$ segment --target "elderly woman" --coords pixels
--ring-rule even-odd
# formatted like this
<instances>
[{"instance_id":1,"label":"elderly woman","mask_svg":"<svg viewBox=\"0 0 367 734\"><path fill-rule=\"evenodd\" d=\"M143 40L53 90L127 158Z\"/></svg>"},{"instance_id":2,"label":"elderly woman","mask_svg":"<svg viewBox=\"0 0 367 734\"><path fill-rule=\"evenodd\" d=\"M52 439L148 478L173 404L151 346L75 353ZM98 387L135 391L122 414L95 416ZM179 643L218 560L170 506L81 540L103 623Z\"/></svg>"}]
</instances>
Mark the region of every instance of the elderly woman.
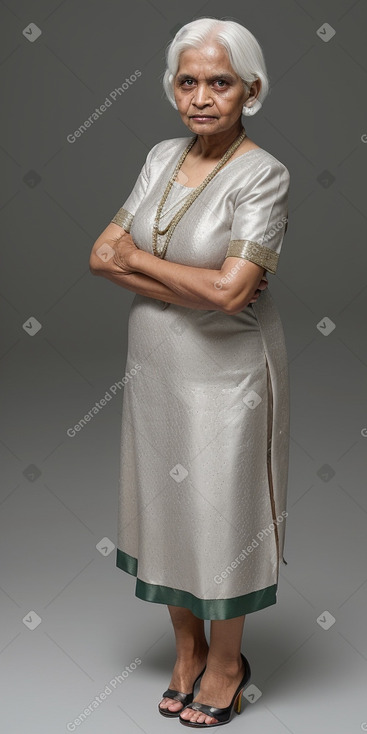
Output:
<instances>
[{"instance_id":1,"label":"elderly woman","mask_svg":"<svg viewBox=\"0 0 367 734\"><path fill-rule=\"evenodd\" d=\"M286 226L289 171L279 160L248 138L240 117L256 113L269 90L262 48L251 33L239 23L202 17L182 27L168 48L164 90L192 135L158 142L148 154L131 194L92 247L90 270L135 293L129 316L126 379L123 401L117 567L136 577L135 595L141 599L167 605L175 633L177 657L170 683L158 706L160 714L179 717L182 724L193 727L215 726L229 722L235 709L239 714L243 690L250 679L250 665L240 650L245 615L276 603L279 564L283 560L288 455L289 415L287 357L281 320L267 285L266 271L275 274ZM204 620L211 620L209 646L205 635ZM199 690L194 698L194 684L201 678Z\"/></svg>"}]
</instances>

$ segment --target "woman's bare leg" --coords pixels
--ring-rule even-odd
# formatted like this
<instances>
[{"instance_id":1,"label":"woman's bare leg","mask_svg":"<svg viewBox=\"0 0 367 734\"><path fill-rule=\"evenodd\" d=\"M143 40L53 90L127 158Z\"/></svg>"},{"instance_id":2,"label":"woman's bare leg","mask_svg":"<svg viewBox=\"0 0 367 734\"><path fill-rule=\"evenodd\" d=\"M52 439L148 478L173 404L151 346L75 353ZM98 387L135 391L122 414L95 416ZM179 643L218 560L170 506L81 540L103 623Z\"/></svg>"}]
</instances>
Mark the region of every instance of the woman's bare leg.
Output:
<instances>
[{"instance_id":1,"label":"woman's bare leg","mask_svg":"<svg viewBox=\"0 0 367 734\"><path fill-rule=\"evenodd\" d=\"M205 665L208 651L208 644L205 635L204 624L204 620L198 618L189 609L168 605L168 609L170 614L175 634L177 659L173 671L171 680L168 687L175 689L184 693L191 693L194 681ZM180 711L183 707L182 703L168 698L163 698L160 702L161 708L167 708L173 712Z\"/></svg>"},{"instance_id":2,"label":"woman's bare leg","mask_svg":"<svg viewBox=\"0 0 367 734\"><path fill-rule=\"evenodd\" d=\"M210 645L207 660L207 667L200 684L200 690L193 700L201 703L221 708L227 707L230 703L237 688L244 674L243 664L240 653L245 615L231 619L225 620L211 620L211 626ZM212 724L216 723L217 719L187 707L181 714L181 718L199 723Z\"/></svg>"}]
</instances>

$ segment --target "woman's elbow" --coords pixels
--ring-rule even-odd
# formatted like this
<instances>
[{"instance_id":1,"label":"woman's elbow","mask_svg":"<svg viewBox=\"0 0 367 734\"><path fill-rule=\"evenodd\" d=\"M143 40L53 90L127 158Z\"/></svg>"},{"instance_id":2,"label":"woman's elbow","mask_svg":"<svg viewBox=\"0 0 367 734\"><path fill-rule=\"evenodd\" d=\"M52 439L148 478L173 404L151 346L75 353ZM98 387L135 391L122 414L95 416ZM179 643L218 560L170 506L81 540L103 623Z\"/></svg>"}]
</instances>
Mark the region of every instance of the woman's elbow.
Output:
<instances>
[{"instance_id":1,"label":"woman's elbow","mask_svg":"<svg viewBox=\"0 0 367 734\"><path fill-rule=\"evenodd\" d=\"M228 291L224 296L222 301L223 311L229 315L235 315L241 313L243 309L247 307L251 299L251 294L243 292L236 297L235 297Z\"/></svg>"},{"instance_id":2,"label":"woman's elbow","mask_svg":"<svg viewBox=\"0 0 367 734\"><path fill-rule=\"evenodd\" d=\"M104 264L102 260L96 253L94 249L93 249L90 255L89 262L89 266L90 272L94 275L99 275L103 269Z\"/></svg>"},{"instance_id":3,"label":"woman's elbow","mask_svg":"<svg viewBox=\"0 0 367 734\"><path fill-rule=\"evenodd\" d=\"M98 274L98 269L95 260L94 256L90 256L89 263L89 269L91 273L91 274L95 275Z\"/></svg>"}]
</instances>

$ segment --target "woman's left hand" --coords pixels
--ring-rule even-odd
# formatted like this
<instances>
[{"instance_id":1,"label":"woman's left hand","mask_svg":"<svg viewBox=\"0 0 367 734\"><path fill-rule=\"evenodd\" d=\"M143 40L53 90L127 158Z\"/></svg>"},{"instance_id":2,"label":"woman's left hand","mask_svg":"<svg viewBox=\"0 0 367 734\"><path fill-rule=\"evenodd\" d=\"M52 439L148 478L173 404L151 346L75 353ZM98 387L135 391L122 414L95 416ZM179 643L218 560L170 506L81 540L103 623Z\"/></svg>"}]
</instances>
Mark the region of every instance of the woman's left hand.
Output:
<instances>
[{"instance_id":1,"label":"woman's left hand","mask_svg":"<svg viewBox=\"0 0 367 734\"><path fill-rule=\"evenodd\" d=\"M135 271L131 265L131 255L138 249L129 233L125 233L114 243L113 247L115 254L113 257L113 261L119 268L123 274L129 274Z\"/></svg>"},{"instance_id":2,"label":"woman's left hand","mask_svg":"<svg viewBox=\"0 0 367 734\"><path fill-rule=\"evenodd\" d=\"M266 276L265 273L260 282L260 283L253 296L248 303L252 303L256 302L261 292L261 291L266 289L268 285L268 281Z\"/></svg>"}]
</instances>

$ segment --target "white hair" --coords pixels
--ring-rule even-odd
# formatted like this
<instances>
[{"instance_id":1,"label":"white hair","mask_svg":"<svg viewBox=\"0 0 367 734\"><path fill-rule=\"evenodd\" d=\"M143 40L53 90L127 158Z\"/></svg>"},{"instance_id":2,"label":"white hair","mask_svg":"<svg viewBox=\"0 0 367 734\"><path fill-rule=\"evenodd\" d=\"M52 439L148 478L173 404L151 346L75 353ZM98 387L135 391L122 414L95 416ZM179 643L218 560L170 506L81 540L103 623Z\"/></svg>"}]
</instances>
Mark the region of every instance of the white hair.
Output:
<instances>
[{"instance_id":1,"label":"white hair","mask_svg":"<svg viewBox=\"0 0 367 734\"><path fill-rule=\"evenodd\" d=\"M211 39L220 44L226 49L231 65L242 81L247 83L247 90L256 79L261 80L261 88L257 100L253 106L253 114L256 114L267 94L269 89L269 84L263 52L257 40L249 30L235 21L204 17L197 19L184 25L179 29L174 38L166 50L166 69L163 76L163 85L166 96L173 107L177 110L173 89L173 81L179 67L179 61L181 52L189 48L198 48L208 40Z\"/></svg>"}]
</instances>

